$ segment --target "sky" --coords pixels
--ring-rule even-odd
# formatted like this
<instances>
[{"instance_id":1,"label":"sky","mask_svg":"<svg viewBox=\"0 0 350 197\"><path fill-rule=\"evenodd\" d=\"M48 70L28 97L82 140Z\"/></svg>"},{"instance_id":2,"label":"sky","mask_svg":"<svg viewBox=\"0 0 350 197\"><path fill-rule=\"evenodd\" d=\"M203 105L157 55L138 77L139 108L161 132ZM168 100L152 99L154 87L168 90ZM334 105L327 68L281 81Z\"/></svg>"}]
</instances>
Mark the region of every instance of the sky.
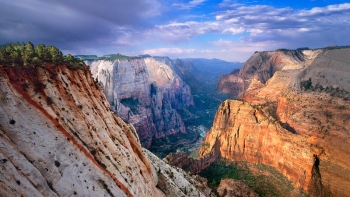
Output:
<instances>
[{"instance_id":1,"label":"sky","mask_svg":"<svg viewBox=\"0 0 350 197\"><path fill-rule=\"evenodd\" d=\"M25 42L30 41L35 44L53 45L62 50L65 54L70 53L74 55L99 55L119 53L132 56L147 54L155 56L168 56L172 58L216 58L234 62L244 62L256 51L275 50L281 48L295 49L301 47L317 48L332 45L350 45L350 2L341 0L297 0L291 1L269 0L166 0L39 0L0 0L0 44L11 42Z\"/></svg>"}]
</instances>

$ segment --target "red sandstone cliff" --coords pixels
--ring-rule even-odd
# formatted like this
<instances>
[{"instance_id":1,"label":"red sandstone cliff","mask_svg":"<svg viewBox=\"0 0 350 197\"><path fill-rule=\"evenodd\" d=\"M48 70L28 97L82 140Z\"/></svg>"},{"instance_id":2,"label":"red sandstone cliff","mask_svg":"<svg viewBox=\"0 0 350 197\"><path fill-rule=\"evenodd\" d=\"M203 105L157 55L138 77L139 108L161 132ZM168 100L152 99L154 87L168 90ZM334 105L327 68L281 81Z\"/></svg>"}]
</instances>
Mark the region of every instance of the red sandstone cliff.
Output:
<instances>
[{"instance_id":1,"label":"red sandstone cliff","mask_svg":"<svg viewBox=\"0 0 350 197\"><path fill-rule=\"evenodd\" d=\"M204 141L209 147L202 147L200 155L205 156L215 148L214 144L220 144L219 156L234 161L244 161L267 164L274 167L292 181L295 186L302 188L313 196L349 196L348 189L350 185L350 168L347 164L350 160L350 151L348 147L350 143L350 102L350 83L348 79L350 71L350 49L335 49L333 50L319 50L316 57L314 51L303 51L302 54L308 54L310 58L303 58L304 60L288 64L295 53L269 52L270 55L280 62L269 79L264 77L266 72L257 71L246 76L246 90L242 95L242 101L226 101L220 105L213 124ZM266 65L262 57L267 53L259 54L254 54L250 61L258 64L246 64L239 73L246 73L254 67L260 69L259 65ZM274 64L270 62L271 58L266 58L267 62L272 70ZM289 56L285 60L284 56Z\"/></svg>"}]
</instances>

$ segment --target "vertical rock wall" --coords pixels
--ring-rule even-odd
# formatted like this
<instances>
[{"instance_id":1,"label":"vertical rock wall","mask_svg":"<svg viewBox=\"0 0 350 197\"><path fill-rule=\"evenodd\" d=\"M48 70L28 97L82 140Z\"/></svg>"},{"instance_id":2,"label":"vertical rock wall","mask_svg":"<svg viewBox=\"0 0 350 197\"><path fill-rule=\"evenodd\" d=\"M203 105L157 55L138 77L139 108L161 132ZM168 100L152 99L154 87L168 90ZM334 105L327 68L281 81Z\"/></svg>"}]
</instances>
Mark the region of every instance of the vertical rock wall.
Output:
<instances>
[{"instance_id":1,"label":"vertical rock wall","mask_svg":"<svg viewBox=\"0 0 350 197\"><path fill-rule=\"evenodd\" d=\"M171 68L172 61L168 58L144 58L129 59L117 60L113 62L104 60L95 61L89 62L93 76L96 79L102 84L103 90L108 100L111 104L112 110L124 120L134 125L140 137L142 144L147 147L151 145L153 137L160 138L181 132L182 133L187 133L181 117L175 110L193 105L193 100L189 86L184 83L174 72Z\"/></svg>"}]
</instances>

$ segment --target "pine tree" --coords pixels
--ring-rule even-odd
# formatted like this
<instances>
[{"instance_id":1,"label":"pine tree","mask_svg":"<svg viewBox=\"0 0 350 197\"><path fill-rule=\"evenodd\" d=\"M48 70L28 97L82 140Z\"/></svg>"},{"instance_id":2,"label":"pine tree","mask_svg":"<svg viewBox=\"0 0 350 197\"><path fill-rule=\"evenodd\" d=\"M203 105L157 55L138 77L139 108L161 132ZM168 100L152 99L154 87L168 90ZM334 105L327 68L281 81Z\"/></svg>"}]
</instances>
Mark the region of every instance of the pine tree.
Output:
<instances>
[{"instance_id":1,"label":"pine tree","mask_svg":"<svg viewBox=\"0 0 350 197\"><path fill-rule=\"evenodd\" d=\"M35 56L35 51L34 46L31 42L27 42L24 46L23 55L23 61L24 65L29 65L31 64L33 59Z\"/></svg>"}]
</instances>

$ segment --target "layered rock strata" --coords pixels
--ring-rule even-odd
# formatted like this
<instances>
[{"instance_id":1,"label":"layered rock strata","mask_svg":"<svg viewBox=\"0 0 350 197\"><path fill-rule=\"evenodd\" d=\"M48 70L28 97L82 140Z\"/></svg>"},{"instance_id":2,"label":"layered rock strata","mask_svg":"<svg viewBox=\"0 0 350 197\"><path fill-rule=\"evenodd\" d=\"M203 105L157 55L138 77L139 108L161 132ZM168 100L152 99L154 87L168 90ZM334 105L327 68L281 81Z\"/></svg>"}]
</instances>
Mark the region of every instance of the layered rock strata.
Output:
<instances>
[{"instance_id":1,"label":"layered rock strata","mask_svg":"<svg viewBox=\"0 0 350 197\"><path fill-rule=\"evenodd\" d=\"M89 68L85 66L77 70L72 70L65 66L56 66L48 64L44 66L32 67L7 67L0 65L0 196L123 196L165 196L157 185L169 185L167 181L160 179L161 173L156 173L153 162L157 161L157 158L152 158L151 162L143 151L135 129L131 124L127 124L110 110L110 106L101 89L92 78ZM202 195L194 188L187 183L185 184L197 194ZM161 187L165 192L173 188ZM181 174L177 174L181 180L185 181ZM177 188L176 184L171 186Z\"/></svg>"},{"instance_id":2,"label":"layered rock strata","mask_svg":"<svg viewBox=\"0 0 350 197\"><path fill-rule=\"evenodd\" d=\"M187 133L181 117L176 110L193 105L193 99L191 93L190 87L183 82L180 77L175 74L171 68L172 61L168 58L135 58L131 59L124 59L112 61L102 60L87 62L90 66L94 78L100 82L107 99L111 104L111 109L125 121L134 125L140 137L141 143L148 148L152 142L152 138L160 138L181 132L182 133Z\"/></svg>"},{"instance_id":3,"label":"layered rock strata","mask_svg":"<svg viewBox=\"0 0 350 197\"><path fill-rule=\"evenodd\" d=\"M253 77L245 91L242 95L242 101L228 100L221 104L215 118L213 126L207 134L204 144L209 145L209 148L203 146L200 152L201 157L211 153L217 143L221 144L218 156L234 161L244 161L267 164L274 167L292 181L294 185L307 191L311 196L349 196L347 190L350 186L350 167L346 164L350 159L350 151L347 147L350 143L350 125L349 121L350 115L350 82L348 78L350 71L350 49L326 49L314 51L302 51L283 53L289 57L280 59L281 65L280 70L276 70L270 79L264 78L260 71L251 74ZM301 58L300 64L288 63L290 59L295 59L294 54L309 54L308 58ZM262 54L257 53L248 61L252 63L255 57L258 63L266 52ZM257 65L253 64L249 67L257 67L266 63L262 62ZM283 52L279 51L274 54L268 53L272 56L276 56ZM243 70L252 70L246 65ZM317 170L314 169L317 163Z\"/></svg>"}]
</instances>

